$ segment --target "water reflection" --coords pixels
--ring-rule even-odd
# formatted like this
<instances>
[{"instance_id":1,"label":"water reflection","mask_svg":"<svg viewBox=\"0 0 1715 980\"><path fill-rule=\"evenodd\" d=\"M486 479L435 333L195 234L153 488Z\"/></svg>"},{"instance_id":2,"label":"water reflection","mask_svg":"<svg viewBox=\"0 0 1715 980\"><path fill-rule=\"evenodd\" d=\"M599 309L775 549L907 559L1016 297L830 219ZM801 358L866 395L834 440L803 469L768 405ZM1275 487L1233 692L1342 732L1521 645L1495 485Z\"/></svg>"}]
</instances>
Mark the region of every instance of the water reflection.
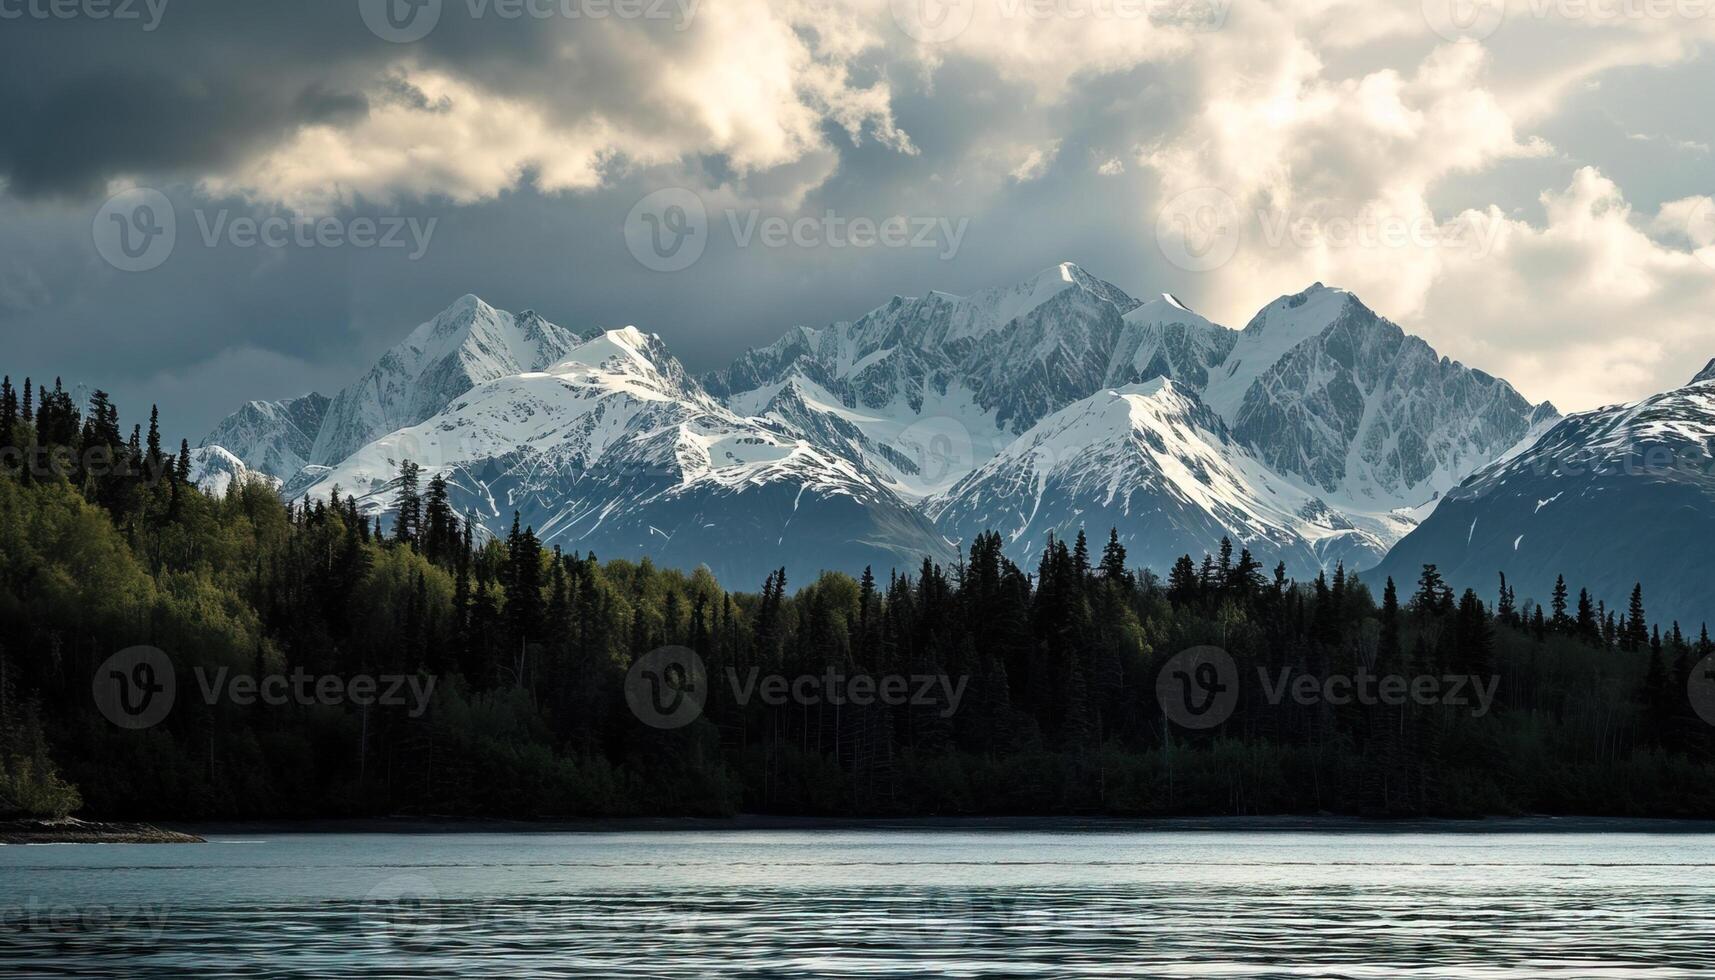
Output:
<instances>
[{"instance_id":1,"label":"water reflection","mask_svg":"<svg viewBox=\"0 0 1715 980\"><path fill-rule=\"evenodd\" d=\"M208 848L0 848L0 912L0 964L39 976L650 977L1621 977L1710 976L1715 843L1690 835L943 834L297 836Z\"/></svg>"}]
</instances>

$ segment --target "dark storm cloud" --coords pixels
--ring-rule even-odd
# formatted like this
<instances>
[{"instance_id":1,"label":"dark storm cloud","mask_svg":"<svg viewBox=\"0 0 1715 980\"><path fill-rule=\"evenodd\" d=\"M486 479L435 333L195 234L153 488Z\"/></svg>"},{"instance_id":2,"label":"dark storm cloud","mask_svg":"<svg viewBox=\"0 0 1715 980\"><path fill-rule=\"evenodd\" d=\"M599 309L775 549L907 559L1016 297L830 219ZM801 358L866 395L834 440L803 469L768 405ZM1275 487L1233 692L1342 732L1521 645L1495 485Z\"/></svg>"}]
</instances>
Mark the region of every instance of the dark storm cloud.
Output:
<instances>
[{"instance_id":1,"label":"dark storm cloud","mask_svg":"<svg viewBox=\"0 0 1715 980\"><path fill-rule=\"evenodd\" d=\"M722 236L695 267L668 276L642 268L627 251L620 230L631 204L657 187L686 180L683 168L632 171L589 193L541 194L528 181L495 199L457 207L443 200L348 203L340 215L401 214L437 222L431 246L418 261L384 250L238 248L201 239L219 218L277 214L268 204L206 197L197 183L277 144L304 124L360 121L380 99L426 100L420 91L388 72L403 53L499 92L524 93L553 116L587 112L593 95L623 108L627 124L672 126L674 113L625 80L655 72L682 39L660 30L643 49L598 49L568 63L554 52L576 25L469 19L465 3L449 2L436 32L417 45L390 45L365 30L354 4L172 1L158 30L144 34L115 23L11 22L0 26L0 82L19 95L0 106L0 165L11 199L0 198L0 321L10 338L7 370L56 373L111 389L126 406L157 399L183 434L194 439L242 400L340 387L383 350L465 291L512 310L530 308L575 327L634 325L661 334L694 370L720 366L745 347L770 342L791 325L855 317L898 293L981 289L1069 257L1133 289L1152 280L1124 202L1137 180L1095 177L1089 157L1118 104L1152 103L1155 83L1147 72L1130 73L1086 104L1059 107L1052 127L1021 85L1004 83L989 67L954 60L943 66L932 97L908 71L893 79L896 111L918 147L913 155L827 127L837 165L798 210L876 218L905 213L969 221L960 252L946 260L923 251L737 248L716 202L710 218ZM89 227L108 179L130 176L167 191L179 216L179 241L169 261L147 275L116 272L93 255ZM1027 143L1070 130L1044 180L1020 185L984 147L1003 131ZM747 192L769 201L830 169L813 154L797 164L747 176ZM715 184L733 179L719 155L688 163ZM874 59L856 71L880 79L891 69ZM799 213L769 204L765 216Z\"/></svg>"},{"instance_id":2,"label":"dark storm cloud","mask_svg":"<svg viewBox=\"0 0 1715 980\"><path fill-rule=\"evenodd\" d=\"M21 18L0 24L0 152L0 173L15 196L86 196L99 191L107 179L134 173L194 175L227 165L258 144L270 142L298 126L363 112L363 97L347 82L374 69L364 63L378 41L362 34L354 9L344 4L171 0L158 27L147 33L132 21Z\"/></svg>"}]
</instances>

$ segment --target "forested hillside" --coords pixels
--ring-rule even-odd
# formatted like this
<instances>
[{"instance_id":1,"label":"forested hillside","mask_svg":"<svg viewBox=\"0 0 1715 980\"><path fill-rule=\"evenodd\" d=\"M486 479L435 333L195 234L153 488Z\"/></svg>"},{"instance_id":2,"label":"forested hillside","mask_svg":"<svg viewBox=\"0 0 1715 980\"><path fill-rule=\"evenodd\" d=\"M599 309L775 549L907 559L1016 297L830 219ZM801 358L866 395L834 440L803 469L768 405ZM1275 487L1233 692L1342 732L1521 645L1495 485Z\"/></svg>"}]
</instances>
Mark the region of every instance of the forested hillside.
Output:
<instances>
[{"instance_id":1,"label":"forested hillside","mask_svg":"<svg viewBox=\"0 0 1715 980\"><path fill-rule=\"evenodd\" d=\"M1128 565L1119 542L1055 541L1028 570L1005 559L999 535L981 535L958 565L826 574L812 582L718 583L705 569L690 573L546 548L526 526L499 540L475 537L437 480L422 486L408 462L396 482L401 518L384 533L344 497L293 509L263 484L239 483L217 500L190 484L189 447L162 448L157 419L127 427L100 391L83 412L63 390L6 381L0 399L0 810L116 818L287 817L408 813L537 816L656 814L1261 814L1473 815L1530 812L1715 816L1715 735L1686 694L1696 664L1714 649L1700 625L1651 624L1641 591L1620 610L1561 588L1550 608L1520 609L1502 581L1492 598L1449 593L1431 566L1416 583L1362 583L1340 571L1304 584L1258 567L1243 548L1181 561L1163 578ZM270 705L202 695L201 678L224 668L228 675L405 675L435 684L426 710L348 703ZM1494 680L1492 711L1463 703L1356 703L1271 697L1267 678L1371 675ZM158 725L131 731L104 718L91 695L98 667L118 651L141 645L164 650L178 678L175 707ZM625 678L634 659L668 644L691 648L707 666L707 704L693 723L670 730L647 725L626 705ZM1206 644L1228 652L1243 683L1230 718L1201 731L1180 727L1157 699L1157 678L1175 653ZM743 699L751 678L830 676L942 677L944 694L897 705Z\"/></svg>"}]
</instances>

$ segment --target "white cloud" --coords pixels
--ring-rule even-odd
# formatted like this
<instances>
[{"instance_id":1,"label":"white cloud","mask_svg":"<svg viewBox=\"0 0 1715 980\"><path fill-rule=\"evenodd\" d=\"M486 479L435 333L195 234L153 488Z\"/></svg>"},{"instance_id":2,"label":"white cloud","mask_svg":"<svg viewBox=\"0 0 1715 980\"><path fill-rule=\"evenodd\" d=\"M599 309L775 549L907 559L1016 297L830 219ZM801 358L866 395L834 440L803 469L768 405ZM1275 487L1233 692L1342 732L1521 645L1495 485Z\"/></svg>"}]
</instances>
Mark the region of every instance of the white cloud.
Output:
<instances>
[{"instance_id":1,"label":"white cloud","mask_svg":"<svg viewBox=\"0 0 1715 980\"><path fill-rule=\"evenodd\" d=\"M404 195L443 195L461 204L493 197L530 175L546 191L577 191L599 186L610 167L667 165L702 155L718 156L739 177L795 166L830 149L826 128L832 125L854 144L870 138L905 154L915 152L909 137L894 124L887 80L852 81L853 59L879 42L866 25L807 4L771 4L764 0L727 0L702 5L683 32L657 22L612 20L531 26L555 34L554 60L529 76L464 73L448 65L407 56L369 86L367 116L305 127L286 140L206 180L212 192L240 191L258 199L314 211L338 206L356 195L385 200Z\"/></svg>"},{"instance_id":2,"label":"white cloud","mask_svg":"<svg viewBox=\"0 0 1715 980\"><path fill-rule=\"evenodd\" d=\"M1420 0L1210 0L1219 30L1185 30L1181 2L973 0L968 26L931 44L901 29L889 0L724 0L702 4L687 31L614 21L557 30L554 61L511 76L435 61L403 60L372 86L367 116L311 127L206 181L210 188L317 210L360 196L444 195L460 203L491 199L529 175L548 192L597 189L620 170L650 166L685 175L720 200L766 195L792 206L843 168L851 144L877 144L905 157L932 145L947 156L928 177L877 185L914 201L979 216L1025 183L1051 187L1061 146L1076 147L1099 175L1118 179L1104 210L1135 210L1140 237L1155 227L1157 203L1198 187L1217 187L1236 202L1247 237L1230 263L1200 276L1138 285L1189 291L1209 314L1239 323L1265 301L1316 279L1347 286L1445 351L1573 408L1640 394L1679 380L1681 359L1713 346L1695 311L1711 309L1709 257L1715 256L1715 227L1692 228L1704 195L1672 202L1648 219L1636 216L1612 178L1562 162L1540 189L1544 217L1526 218L1529 193L1453 215L1434 211L1435 193L1524 159L1551 162L1556 151L1538 134L1580 94L1622 68L1657 68L1700 57L1715 34L1715 19L1573 16L1567 4L1508 5L1508 18L1490 38L1450 42L1430 31ZM894 113L905 86L915 95L984 107L981 119L939 132L908 133ZM1366 245L1365 230L1396 234L1404 245ZM899 210L893 199L868 203L876 214Z\"/></svg>"}]
</instances>

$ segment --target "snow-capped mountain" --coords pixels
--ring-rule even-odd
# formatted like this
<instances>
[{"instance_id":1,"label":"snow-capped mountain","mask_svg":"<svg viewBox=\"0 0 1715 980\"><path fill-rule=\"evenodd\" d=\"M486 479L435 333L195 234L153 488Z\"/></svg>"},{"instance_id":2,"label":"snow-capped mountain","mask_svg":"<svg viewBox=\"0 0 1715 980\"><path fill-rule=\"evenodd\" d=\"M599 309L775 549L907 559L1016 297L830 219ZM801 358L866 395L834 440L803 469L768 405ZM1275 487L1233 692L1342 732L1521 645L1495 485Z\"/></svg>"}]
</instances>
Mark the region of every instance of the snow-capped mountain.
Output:
<instances>
[{"instance_id":1,"label":"snow-capped mountain","mask_svg":"<svg viewBox=\"0 0 1715 980\"><path fill-rule=\"evenodd\" d=\"M1651 619L1699 623L1715 609L1715 558L1706 545L1715 538L1715 365L1714 361L1687 386L1632 403L1568 416L1525 451L1486 467L1448 495L1431 516L1401 542L1367 578L1393 577L1400 584L1415 582L1423 564L1435 563L1455 588L1476 587L1487 599L1498 585L1497 573L1504 572L1520 597L1547 604L1557 575L1564 575L1571 589L1589 588L1593 597L1623 608L1634 584L1642 582Z\"/></svg>"},{"instance_id":2,"label":"snow-capped mountain","mask_svg":"<svg viewBox=\"0 0 1715 980\"><path fill-rule=\"evenodd\" d=\"M330 401L326 396L314 392L295 398L282 401L252 401L225 419L201 441L200 447L217 447L241 461L245 467L281 479L293 476L308 463Z\"/></svg>"},{"instance_id":3,"label":"snow-capped mountain","mask_svg":"<svg viewBox=\"0 0 1715 980\"><path fill-rule=\"evenodd\" d=\"M527 312L513 316L467 295L414 331L337 397L249 403L203 440L250 470L281 479L286 497L325 496L337 486L377 514L391 507L399 468L407 458L450 480L455 504L504 533L515 510L546 539L573 548L728 569L741 582L782 564L797 578L823 567L914 566L923 555L952 559L950 544L989 526L1011 535L1022 560L1051 533L1110 524L1150 563L1214 548L1224 534L1304 576L1338 561L1370 565L1465 475L1513 450L1555 417L1551 406L1531 406L1504 382L1445 359L1344 292L1319 285L1271 303L1241 332L1211 322L1168 293L1144 303L1067 262L1012 285L961 296L896 297L855 321L795 330L700 380L690 377L656 337L629 330L579 334Z\"/></svg>"},{"instance_id":4,"label":"snow-capped mountain","mask_svg":"<svg viewBox=\"0 0 1715 980\"><path fill-rule=\"evenodd\" d=\"M421 423L478 383L532 371L541 371L560 360L586 337L548 322L530 310L516 315L493 308L473 295L465 295L435 318L417 327L403 342L385 353L368 373L333 397L306 461L322 466L337 463L377 438L401 428ZM274 473L289 481L294 473Z\"/></svg>"},{"instance_id":5,"label":"snow-capped mountain","mask_svg":"<svg viewBox=\"0 0 1715 980\"><path fill-rule=\"evenodd\" d=\"M1234 438L1223 420L1187 384L1161 377L1141 384L1103 390L1047 417L927 507L944 531L963 542L988 529L1000 532L1014 560L1031 561L1051 537L1071 539L1081 527L1117 530L1132 559L1161 571L1182 554L1200 554L1228 535L1267 566L1281 561L1300 573L1342 561L1352 566L1374 563L1401 530L1384 518L1361 526L1338 514L1317 498L1270 471Z\"/></svg>"},{"instance_id":6,"label":"snow-capped mountain","mask_svg":"<svg viewBox=\"0 0 1715 980\"><path fill-rule=\"evenodd\" d=\"M1226 421L1237 439L1269 463L1344 509L1372 513L1420 507L1511 447L1555 411L1551 405L1532 406L1505 382L1452 361L1371 311L1348 292L1320 285L1273 301L1240 333L1213 324L1170 295L1143 304L1067 262L1013 287L963 298L934 292L924 299L897 298L854 323L796 329L770 347L752 351L704 380L708 390L739 412L760 414L790 381L810 393L805 405L853 425L867 440L862 452L910 497L936 492L980 465L1041 418L1096 391L1166 377L1185 383ZM920 463L929 454L903 433L932 419L929 428L962 432L945 461L951 480L925 481L874 447L889 447Z\"/></svg>"},{"instance_id":7,"label":"snow-capped mountain","mask_svg":"<svg viewBox=\"0 0 1715 980\"><path fill-rule=\"evenodd\" d=\"M954 556L926 519L863 469L783 428L739 417L705 394L657 338L629 328L602 333L571 349L556 365L479 382L430 417L377 438L333 467L313 466L284 491L291 498L355 495L365 514L385 514L393 507L401 464L408 459L423 467L422 482L443 474L456 510L473 514L494 532L503 533L517 512L545 543L611 557L643 558L687 568L702 564L734 582L757 583L778 566L800 581L824 568L911 567L927 555L946 562Z\"/></svg>"},{"instance_id":8,"label":"snow-capped mountain","mask_svg":"<svg viewBox=\"0 0 1715 980\"><path fill-rule=\"evenodd\" d=\"M1506 382L1438 355L1428 344L1371 311L1352 294L1317 284L1302 293L1278 299L1259 312L1239 337L1206 389L1206 400L1229 422L1236 437L1276 471L1301 479L1345 509L1372 510L1416 506L1457 485L1466 476L1518 444L1536 426L1558 415L1551 404L1532 406Z\"/></svg>"},{"instance_id":9,"label":"snow-capped mountain","mask_svg":"<svg viewBox=\"0 0 1715 980\"><path fill-rule=\"evenodd\" d=\"M215 497L224 497L235 484L255 480L277 490L281 484L277 478L247 466L240 458L218 445L208 445L191 450L190 457L189 481L205 493Z\"/></svg>"},{"instance_id":10,"label":"snow-capped mountain","mask_svg":"<svg viewBox=\"0 0 1715 980\"><path fill-rule=\"evenodd\" d=\"M901 494L917 500L944 489L997 452L1044 415L1091 393L1105 382L1125 313L1138 307L1138 301L1070 263L1061 263L1016 285L983 291L966 297L936 292L921 298L896 297L855 322L841 322L822 329L798 327L771 346L745 353L732 366L704 377L705 388L740 414L778 413L782 420L803 427L856 428L865 462L887 477ZM770 407L787 385L796 383L803 404ZM826 423L808 419L803 411L832 416Z\"/></svg>"}]
</instances>

